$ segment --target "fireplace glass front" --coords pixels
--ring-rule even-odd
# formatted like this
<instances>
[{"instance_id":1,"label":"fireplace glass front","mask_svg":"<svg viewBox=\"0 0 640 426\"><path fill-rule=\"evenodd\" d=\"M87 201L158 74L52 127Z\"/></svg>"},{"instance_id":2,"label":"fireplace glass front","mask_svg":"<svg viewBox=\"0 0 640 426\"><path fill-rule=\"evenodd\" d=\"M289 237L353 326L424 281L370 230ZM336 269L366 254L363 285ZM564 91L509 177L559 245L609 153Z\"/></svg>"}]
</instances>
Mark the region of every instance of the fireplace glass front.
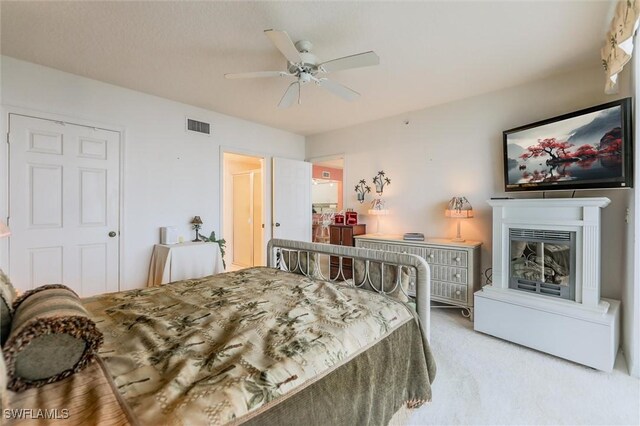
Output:
<instances>
[{"instance_id":1,"label":"fireplace glass front","mask_svg":"<svg viewBox=\"0 0 640 426\"><path fill-rule=\"evenodd\" d=\"M575 232L511 228L509 232L510 240L510 271L509 288L535 293L542 295L566 299L575 300Z\"/></svg>"}]
</instances>

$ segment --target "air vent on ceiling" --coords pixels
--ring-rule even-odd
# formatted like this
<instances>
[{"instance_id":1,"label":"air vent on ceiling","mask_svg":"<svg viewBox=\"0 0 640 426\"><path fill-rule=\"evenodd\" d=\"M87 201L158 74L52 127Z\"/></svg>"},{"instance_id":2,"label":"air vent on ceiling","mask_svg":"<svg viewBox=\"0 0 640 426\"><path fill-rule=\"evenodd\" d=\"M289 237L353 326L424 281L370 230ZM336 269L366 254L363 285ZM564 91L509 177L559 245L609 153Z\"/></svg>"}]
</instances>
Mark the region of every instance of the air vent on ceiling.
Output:
<instances>
[{"instance_id":1,"label":"air vent on ceiling","mask_svg":"<svg viewBox=\"0 0 640 426\"><path fill-rule=\"evenodd\" d=\"M189 131L207 135L210 135L211 129L210 123L199 121L189 118L187 118L187 131Z\"/></svg>"}]
</instances>

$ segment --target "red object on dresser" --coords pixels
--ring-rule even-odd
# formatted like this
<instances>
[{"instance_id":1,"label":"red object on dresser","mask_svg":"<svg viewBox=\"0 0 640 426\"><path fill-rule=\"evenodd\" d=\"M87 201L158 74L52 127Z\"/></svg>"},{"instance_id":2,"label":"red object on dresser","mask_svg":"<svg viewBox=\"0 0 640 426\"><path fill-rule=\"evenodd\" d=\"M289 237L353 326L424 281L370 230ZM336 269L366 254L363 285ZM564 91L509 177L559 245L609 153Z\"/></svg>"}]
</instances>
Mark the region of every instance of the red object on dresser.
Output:
<instances>
[{"instance_id":1,"label":"red object on dresser","mask_svg":"<svg viewBox=\"0 0 640 426\"><path fill-rule=\"evenodd\" d=\"M349 225L356 225L358 222L358 213L354 211L348 211L345 213L346 219L346 224Z\"/></svg>"},{"instance_id":2,"label":"red object on dresser","mask_svg":"<svg viewBox=\"0 0 640 426\"><path fill-rule=\"evenodd\" d=\"M345 219L344 215L338 213L334 215L334 223L337 225L344 225L345 221Z\"/></svg>"}]
</instances>

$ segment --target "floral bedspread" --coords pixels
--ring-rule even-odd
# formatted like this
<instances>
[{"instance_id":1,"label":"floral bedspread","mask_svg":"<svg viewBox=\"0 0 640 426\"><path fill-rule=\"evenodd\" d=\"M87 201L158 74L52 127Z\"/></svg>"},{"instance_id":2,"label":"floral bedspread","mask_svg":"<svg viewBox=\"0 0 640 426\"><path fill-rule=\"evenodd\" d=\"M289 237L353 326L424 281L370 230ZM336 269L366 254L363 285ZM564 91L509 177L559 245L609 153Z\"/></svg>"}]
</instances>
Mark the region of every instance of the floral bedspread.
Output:
<instances>
[{"instance_id":1,"label":"floral bedspread","mask_svg":"<svg viewBox=\"0 0 640 426\"><path fill-rule=\"evenodd\" d=\"M247 417L289 397L370 347L378 340L414 318L406 306L391 299L363 290L329 283L274 269L259 267L151 288L96 296L83 301L106 339L100 353L120 392L142 424L222 424Z\"/></svg>"}]
</instances>

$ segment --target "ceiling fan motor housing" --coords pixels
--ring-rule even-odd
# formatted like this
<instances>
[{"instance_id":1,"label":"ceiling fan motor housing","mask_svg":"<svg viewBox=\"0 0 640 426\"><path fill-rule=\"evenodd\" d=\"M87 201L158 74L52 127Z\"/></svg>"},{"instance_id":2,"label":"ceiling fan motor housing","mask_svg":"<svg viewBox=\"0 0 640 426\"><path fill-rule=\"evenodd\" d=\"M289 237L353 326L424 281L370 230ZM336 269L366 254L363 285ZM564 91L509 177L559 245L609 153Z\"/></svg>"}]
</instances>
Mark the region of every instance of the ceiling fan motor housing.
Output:
<instances>
[{"instance_id":1,"label":"ceiling fan motor housing","mask_svg":"<svg viewBox=\"0 0 640 426\"><path fill-rule=\"evenodd\" d=\"M290 73L297 75L303 72L313 75L317 74L318 70L317 64L321 61L313 54L310 51L313 45L308 41L302 40L295 43L296 49L300 52L301 62L296 64L287 61L287 68Z\"/></svg>"}]
</instances>

